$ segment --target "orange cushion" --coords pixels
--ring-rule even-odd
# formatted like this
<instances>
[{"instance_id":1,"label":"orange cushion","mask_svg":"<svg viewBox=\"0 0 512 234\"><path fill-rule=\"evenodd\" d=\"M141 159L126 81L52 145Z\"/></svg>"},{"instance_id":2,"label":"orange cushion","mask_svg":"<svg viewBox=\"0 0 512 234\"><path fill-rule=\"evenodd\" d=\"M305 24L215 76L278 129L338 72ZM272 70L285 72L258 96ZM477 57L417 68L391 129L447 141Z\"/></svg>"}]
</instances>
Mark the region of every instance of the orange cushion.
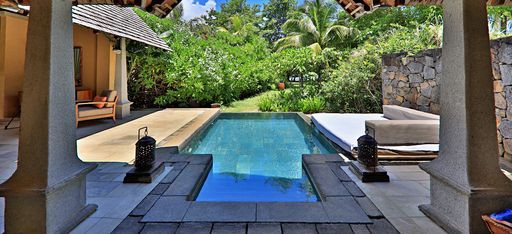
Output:
<instances>
[{"instance_id":1,"label":"orange cushion","mask_svg":"<svg viewBox=\"0 0 512 234\"><path fill-rule=\"evenodd\" d=\"M95 96L93 100L93 102L105 102L107 101L107 97ZM96 107L100 109L104 107L105 105L105 103L100 103L102 104L94 104Z\"/></svg>"}]
</instances>

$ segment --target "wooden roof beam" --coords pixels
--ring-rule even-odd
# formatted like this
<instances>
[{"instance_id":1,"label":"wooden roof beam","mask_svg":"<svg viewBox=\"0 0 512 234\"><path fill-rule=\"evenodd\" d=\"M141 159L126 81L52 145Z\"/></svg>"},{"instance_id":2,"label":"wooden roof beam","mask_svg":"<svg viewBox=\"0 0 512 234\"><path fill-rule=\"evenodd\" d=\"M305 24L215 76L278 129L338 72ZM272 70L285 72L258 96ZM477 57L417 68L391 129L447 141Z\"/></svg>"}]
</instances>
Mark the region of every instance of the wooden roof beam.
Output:
<instances>
[{"instance_id":1,"label":"wooden roof beam","mask_svg":"<svg viewBox=\"0 0 512 234\"><path fill-rule=\"evenodd\" d=\"M170 13L172 9L178 5L182 0L70 0L75 4L81 5L92 4L102 4L124 6L131 6L138 7L148 12L150 12L160 17L164 17ZM14 6L18 5L29 6L30 4L30 0L0 0L0 6Z\"/></svg>"},{"instance_id":2,"label":"wooden roof beam","mask_svg":"<svg viewBox=\"0 0 512 234\"><path fill-rule=\"evenodd\" d=\"M376 9L380 7L391 7L404 6L427 5L442 5L443 0L337 0L338 2L348 14L355 18L357 18L365 14L370 13ZM486 1L488 5L493 6L501 6L499 5L508 6L512 6L512 0L481 0Z\"/></svg>"}]
</instances>

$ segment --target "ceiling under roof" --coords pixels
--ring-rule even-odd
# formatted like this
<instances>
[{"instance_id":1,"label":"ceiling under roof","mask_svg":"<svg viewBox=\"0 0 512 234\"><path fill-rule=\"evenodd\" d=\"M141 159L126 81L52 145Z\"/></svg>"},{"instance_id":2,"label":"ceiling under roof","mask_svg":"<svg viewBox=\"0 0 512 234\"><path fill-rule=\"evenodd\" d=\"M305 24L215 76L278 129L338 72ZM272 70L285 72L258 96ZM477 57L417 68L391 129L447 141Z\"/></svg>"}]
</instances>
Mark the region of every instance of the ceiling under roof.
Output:
<instances>
[{"instance_id":1,"label":"ceiling under roof","mask_svg":"<svg viewBox=\"0 0 512 234\"><path fill-rule=\"evenodd\" d=\"M379 7L388 6L388 7L422 5L441 5L444 0L336 0L352 17L357 18L365 14L373 11ZM71 0L76 4L106 4L124 6L137 6L160 17L164 17L170 13L173 8L181 2L181 0ZM29 5L31 0L0 0L0 5L6 6ZM480 0L485 2L489 5L505 5L512 6L512 0Z\"/></svg>"},{"instance_id":2,"label":"ceiling under roof","mask_svg":"<svg viewBox=\"0 0 512 234\"><path fill-rule=\"evenodd\" d=\"M337 0L338 2L348 14L355 18L357 18L363 15L371 12L380 7L412 6L417 5L441 5L443 2L443 0ZM485 2L489 5L495 6L500 5L505 5L512 6L512 0L480 0Z\"/></svg>"},{"instance_id":3,"label":"ceiling under roof","mask_svg":"<svg viewBox=\"0 0 512 234\"><path fill-rule=\"evenodd\" d=\"M172 9L178 5L182 0L70 0L76 5L108 5L129 6L133 6L138 7L154 14L160 17L164 17L170 13ZM26 6L30 5L30 0L0 0L0 6L18 8L19 5L23 5Z\"/></svg>"},{"instance_id":4,"label":"ceiling under roof","mask_svg":"<svg viewBox=\"0 0 512 234\"><path fill-rule=\"evenodd\" d=\"M121 7L114 5L79 5L73 7L72 11L73 15L73 23L74 23L93 29L117 36L126 38L160 48L167 50L170 50L169 46L152 30L149 27L131 8Z\"/></svg>"}]
</instances>

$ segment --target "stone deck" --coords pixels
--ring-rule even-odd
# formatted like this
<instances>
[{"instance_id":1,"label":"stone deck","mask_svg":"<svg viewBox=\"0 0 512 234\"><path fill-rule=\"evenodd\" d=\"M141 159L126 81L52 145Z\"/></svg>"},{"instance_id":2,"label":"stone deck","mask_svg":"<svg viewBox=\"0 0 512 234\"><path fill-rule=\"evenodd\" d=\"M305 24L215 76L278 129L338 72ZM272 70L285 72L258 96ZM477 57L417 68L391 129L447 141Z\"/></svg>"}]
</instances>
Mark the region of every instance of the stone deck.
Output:
<instances>
[{"instance_id":1,"label":"stone deck","mask_svg":"<svg viewBox=\"0 0 512 234\"><path fill-rule=\"evenodd\" d=\"M141 229L144 233L165 228L170 234L175 230L179 233L201 233L201 231L217 233L226 229L235 228L251 233L301 233L296 230L313 233L344 233L343 231L358 233L381 233L389 227L390 222L400 233L442 233L443 231L417 209L418 205L428 203L429 199L429 176L416 166L385 166L390 176L391 183L360 183L343 163L327 163L330 171L337 176L347 191L353 191L353 198L362 206L368 201L344 175L348 175L366 196L377 208L374 214L367 214L373 224L358 224L336 223L329 224L311 223L285 223L227 222L191 222L152 224L148 223ZM123 184L122 180L126 171L130 170L131 166L124 163L104 163L99 164L98 168L87 176L87 196L88 202L98 204L98 211L77 227L72 233L110 233L131 213L138 204L150 195L158 196L159 191L165 190L170 178L180 174L169 163L163 173L152 184ZM0 139L0 183L9 178L16 168L19 129L1 130ZM198 115L191 121L186 123L173 133L173 137L165 137L159 142L159 146L167 146L184 144L207 120L207 115ZM119 121L114 125L111 120L98 121L82 122L77 130L77 139L94 134L115 126L122 127L125 123L137 118ZM4 211L4 200L0 197L0 233L3 233ZM140 117L150 113L158 115L159 110L153 110L145 113L138 113L133 117ZM378 219L381 212L387 219ZM337 164L341 165L343 174L338 170ZM330 186L318 185L318 187L324 186L326 193ZM327 168L320 165L320 171ZM183 112L173 112L178 115ZM332 178L325 180L333 182ZM310 173L318 173L311 170ZM151 203L151 200L144 200Z\"/></svg>"},{"instance_id":2,"label":"stone deck","mask_svg":"<svg viewBox=\"0 0 512 234\"><path fill-rule=\"evenodd\" d=\"M303 155L303 163L311 178L313 184L317 189L320 198L319 202L196 202L194 199L211 168L213 158L209 155L174 155L169 153L164 150L160 151L159 158L172 169L141 203L140 202L114 231L114 233L150 233L159 230L169 233L372 233L398 233L378 209L341 168L346 165L340 155Z\"/></svg>"},{"instance_id":3,"label":"stone deck","mask_svg":"<svg viewBox=\"0 0 512 234\"><path fill-rule=\"evenodd\" d=\"M108 131L104 131L82 138L77 141L79 158L83 161L88 162L123 162L132 163L134 159L135 150L134 146L137 140L138 129L147 126L149 130L149 135L156 139L158 145L165 145L179 146L184 144L193 134L198 128L202 127L205 123L218 114L219 109L203 108L184 108L182 109L164 109L142 117L118 126L112 127Z\"/></svg>"},{"instance_id":4,"label":"stone deck","mask_svg":"<svg viewBox=\"0 0 512 234\"><path fill-rule=\"evenodd\" d=\"M98 168L87 175L87 203L99 204L98 210L90 217L77 227L74 233L110 233L129 213L158 183L144 184L123 184L122 180L126 172L132 168L127 162L131 162L135 156L133 152L136 139L136 127L143 125L150 125L150 133L156 133L157 142L161 145L172 144L183 145L192 137L197 130L203 127L218 114L219 110L207 108L199 109L180 108L176 109L133 111L130 117L119 120L115 123L110 119L94 120L81 122L77 130L78 149L81 159L96 159L104 162L98 163ZM19 120L15 120L8 130L0 130L0 184L12 176L17 167L19 128ZM4 211L5 199L0 197L0 233L4 233ZM125 147L117 147L115 152L106 149L114 144L121 144ZM1 126L5 126L8 120L0 121ZM114 158L118 158L120 162L108 162ZM104 161L98 155L109 156ZM164 170L165 174L172 170L168 167ZM172 134L172 139L166 138ZM130 139L125 137L130 134ZM161 181L161 177L155 181Z\"/></svg>"}]
</instances>

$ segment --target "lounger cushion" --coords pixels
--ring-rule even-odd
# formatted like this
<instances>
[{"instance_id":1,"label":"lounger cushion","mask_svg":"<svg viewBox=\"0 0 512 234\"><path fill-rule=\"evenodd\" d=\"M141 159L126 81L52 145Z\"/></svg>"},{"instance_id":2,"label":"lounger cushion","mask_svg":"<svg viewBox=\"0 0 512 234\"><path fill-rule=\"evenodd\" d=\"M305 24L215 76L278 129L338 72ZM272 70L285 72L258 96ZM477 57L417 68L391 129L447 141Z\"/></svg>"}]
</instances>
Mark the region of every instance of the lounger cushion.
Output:
<instances>
[{"instance_id":1,"label":"lounger cushion","mask_svg":"<svg viewBox=\"0 0 512 234\"><path fill-rule=\"evenodd\" d=\"M384 105L383 108L383 113L385 118L392 120L438 120L440 119L438 115L433 114L420 111L412 109L394 105Z\"/></svg>"},{"instance_id":2,"label":"lounger cushion","mask_svg":"<svg viewBox=\"0 0 512 234\"><path fill-rule=\"evenodd\" d=\"M112 114L113 112L113 108L104 107L104 108L99 109L94 106L82 106L84 107L79 107L78 112L78 117L82 118L85 117L95 116L108 114Z\"/></svg>"},{"instance_id":3,"label":"lounger cushion","mask_svg":"<svg viewBox=\"0 0 512 234\"><path fill-rule=\"evenodd\" d=\"M317 130L346 151L350 152L357 147L357 139L361 136L365 134L365 121L370 120L388 120L381 114L347 114L325 113L312 114L312 120ZM386 149L405 152L428 151L433 151L435 152L439 150L439 144L421 144L419 145L412 145L390 146L379 145L379 149Z\"/></svg>"},{"instance_id":4,"label":"lounger cushion","mask_svg":"<svg viewBox=\"0 0 512 234\"><path fill-rule=\"evenodd\" d=\"M375 138L380 145L404 145L427 144L439 144L439 120L369 120L365 122L367 133Z\"/></svg>"},{"instance_id":5,"label":"lounger cushion","mask_svg":"<svg viewBox=\"0 0 512 234\"><path fill-rule=\"evenodd\" d=\"M318 130L324 134L325 136L345 150L350 152L353 148L357 147L357 139L361 136L365 134L365 127L364 122L367 120L385 120L382 114L346 114L326 113L312 114L312 120Z\"/></svg>"},{"instance_id":6,"label":"lounger cushion","mask_svg":"<svg viewBox=\"0 0 512 234\"><path fill-rule=\"evenodd\" d=\"M117 95L117 91L113 90L104 90L103 92L102 90L101 96L106 97L107 97L107 102L114 102ZM108 108L114 107L112 106L115 104L111 104L109 103L104 106Z\"/></svg>"}]
</instances>

